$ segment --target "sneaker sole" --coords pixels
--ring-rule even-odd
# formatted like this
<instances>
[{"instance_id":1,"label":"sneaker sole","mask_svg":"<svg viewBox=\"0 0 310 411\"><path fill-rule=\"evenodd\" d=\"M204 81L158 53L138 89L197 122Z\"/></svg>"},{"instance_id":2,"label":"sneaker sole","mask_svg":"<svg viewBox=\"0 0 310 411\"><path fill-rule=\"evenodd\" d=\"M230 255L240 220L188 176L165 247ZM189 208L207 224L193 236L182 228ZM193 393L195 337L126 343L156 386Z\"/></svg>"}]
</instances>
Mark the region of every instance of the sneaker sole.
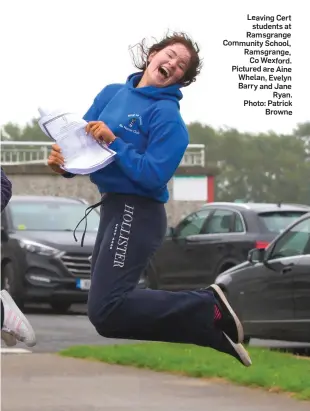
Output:
<instances>
[{"instance_id":1,"label":"sneaker sole","mask_svg":"<svg viewBox=\"0 0 310 411\"><path fill-rule=\"evenodd\" d=\"M0 295L1 293L1 297L9 306L13 306L16 311L18 311L20 319L23 321L26 326L27 329L30 336L30 337L27 341L23 341L28 347L32 347L36 345L36 339L34 331L28 320L18 307L15 302L10 295L6 290L1 290Z\"/></svg>"},{"instance_id":2,"label":"sneaker sole","mask_svg":"<svg viewBox=\"0 0 310 411\"><path fill-rule=\"evenodd\" d=\"M235 343L242 343L244 339L244 332L243 327L238 317L235 312L234 312L225 295L219 286L215 284L213 284L208 287L211 288L215 291L219 298L221 303L224 304L227 309L232 317L235 323L237 331L237 335L238 335L237 341L234 339L231 340ZM228 337L231 338L231 336Z\"/></svg>"},{"instance_id":3,"label":"sneaker sole","mask_svg":"<svg viewBox=\"0 0 310 411\"><path fill-rule=\"evenodd\" d=\"M1 338L5 343L7 347L12 347L16 345L17 343L17 341L15 337L9 333L4 330L1 330Z\"/></svg>"},{"instance_id":4,"label":"sneaker sole","mask_svg":"<svg viewBox=\"0 0 310 411\"><path fill-rule=\"evenodd\" d=\"M240 345L240 343L237 344L232 341L227 334L223 332L223 333L229 342L230 343L240 359L240 360L244 366L249 367L252 365L252 362L250 357L248 353L241 343Z\"/></svg>"}]
</instances>

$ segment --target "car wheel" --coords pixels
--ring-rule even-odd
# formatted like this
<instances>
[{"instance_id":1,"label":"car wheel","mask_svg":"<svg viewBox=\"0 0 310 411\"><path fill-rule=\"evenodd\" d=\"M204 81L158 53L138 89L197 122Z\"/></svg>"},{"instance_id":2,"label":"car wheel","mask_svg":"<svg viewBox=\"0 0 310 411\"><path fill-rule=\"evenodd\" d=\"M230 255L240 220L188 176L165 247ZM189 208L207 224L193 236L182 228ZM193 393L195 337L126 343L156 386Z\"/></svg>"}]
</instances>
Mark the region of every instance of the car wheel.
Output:
<instances>
[{"instance_id":1,"label":"car wheel","mask_svg":"<svg viewBox=\"0 0 310 411\"><path fill-rule=\"evenodd\" d=\"M65 302L60 302L57 301L50 303L51 306L54 311L59 314L63 314L67 313L71 306L71 303Z\"/></svg>"},{"instance_id":2,"label":"car wheel","mask_svg":"<svg viewBox=\"0 0 310 411\"><path fill-rule=\"evenodd\" d=\"M155 289L153 290L158 289L158 280L157 275L155 271L152 266L153 265L149 265L148 269L146 269L144 274L145 280L145 286L146 288Z\"/></svg>"},{"instance_id":3,"label":"car wheel","mask_svg":"<svg viewBox=\"0 0 310 411\"><path fill-rule=\"evenodd\" d=\"M2 279L1 280L2 286L1 288L6 290L11 296L14 300L15 302L21 310L24 308L24 302L23 295L22 286L19 279L16 275L14 269L13 265L11 262L7 262L2 268L2 276L1 274Z\"/></svg>"}]
</instances>

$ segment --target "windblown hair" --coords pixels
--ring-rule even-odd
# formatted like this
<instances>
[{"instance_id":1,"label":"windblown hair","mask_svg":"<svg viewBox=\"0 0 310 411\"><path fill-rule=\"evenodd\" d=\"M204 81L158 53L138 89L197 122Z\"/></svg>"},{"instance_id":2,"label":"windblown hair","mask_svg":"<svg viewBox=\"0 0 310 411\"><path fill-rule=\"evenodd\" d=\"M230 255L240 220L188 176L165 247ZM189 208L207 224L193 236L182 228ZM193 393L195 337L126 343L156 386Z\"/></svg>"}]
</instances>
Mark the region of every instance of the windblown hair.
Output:
<instances>
[{"instance_id":1,"label":"windblown hair","mask_svg":"<svg viewBox=\"0 0 310 411\"><path fill-rule=\"evenodd\" d=\"M148 60L150 55L154 52L158 52L167 47L168 46L178 43L184 45L188 50L190 52L191 58L189 66L180 82L183 87L185 87L196 81L196 77L200 74L202 66L202 62L199 56L200 49L197 43L192 40L185 32L172 32L172 34L167 33L161 41L153 43L151 46L147 46L147 40L143 39L140 43L130 48L134 65L139 70L145 71L149 62ZM136 54L134 51L136 48Z\"/></svg>"}]
</instances>

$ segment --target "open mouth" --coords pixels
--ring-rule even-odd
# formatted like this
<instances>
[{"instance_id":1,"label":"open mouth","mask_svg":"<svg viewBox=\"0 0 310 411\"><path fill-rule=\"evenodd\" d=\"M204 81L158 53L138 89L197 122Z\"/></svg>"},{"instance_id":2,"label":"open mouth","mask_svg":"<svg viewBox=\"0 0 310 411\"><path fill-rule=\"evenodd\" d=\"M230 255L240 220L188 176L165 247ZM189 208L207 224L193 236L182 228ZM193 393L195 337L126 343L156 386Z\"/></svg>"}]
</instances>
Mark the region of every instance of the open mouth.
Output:
<instances>
[{"instance_id":1,"label":"open mouth","mask_svg":"<svg viewBox=\"0 0 310 411\"><path fill-rule=\"evenodd\" d=\"M170 74L168 70L169 69L164 68L166 67L160 66L158 70L159 70L160 74L164 76L166 80L168 78Z\"/></svg>"}]
</instances>

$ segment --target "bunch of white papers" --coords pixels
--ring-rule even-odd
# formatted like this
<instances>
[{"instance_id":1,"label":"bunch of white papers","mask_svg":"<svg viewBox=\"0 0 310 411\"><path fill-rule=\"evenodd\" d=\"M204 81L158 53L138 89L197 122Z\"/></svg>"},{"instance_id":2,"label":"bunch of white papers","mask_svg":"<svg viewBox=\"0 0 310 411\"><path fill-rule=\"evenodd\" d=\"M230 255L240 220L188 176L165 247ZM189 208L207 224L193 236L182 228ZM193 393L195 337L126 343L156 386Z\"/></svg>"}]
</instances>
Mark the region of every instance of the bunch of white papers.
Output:
<instances>
[{"instance_id":1,"label":"bunch of white papers","mask_svg":"<svg viewBox=\"0 0 310 411\"><path fill-rule=\"evenodd\" d=\"M40 117L38 124L43 132L60 146L66 164L62 168L66 171L75 174L89 174L105 167L113 161L116 153L112 150L108 148L107 144L97 142L92 136L86 134L85 129L87 122L75 114L62 111L54 111L52 112L39 108Z\"/></svg>"}]
</instances>

